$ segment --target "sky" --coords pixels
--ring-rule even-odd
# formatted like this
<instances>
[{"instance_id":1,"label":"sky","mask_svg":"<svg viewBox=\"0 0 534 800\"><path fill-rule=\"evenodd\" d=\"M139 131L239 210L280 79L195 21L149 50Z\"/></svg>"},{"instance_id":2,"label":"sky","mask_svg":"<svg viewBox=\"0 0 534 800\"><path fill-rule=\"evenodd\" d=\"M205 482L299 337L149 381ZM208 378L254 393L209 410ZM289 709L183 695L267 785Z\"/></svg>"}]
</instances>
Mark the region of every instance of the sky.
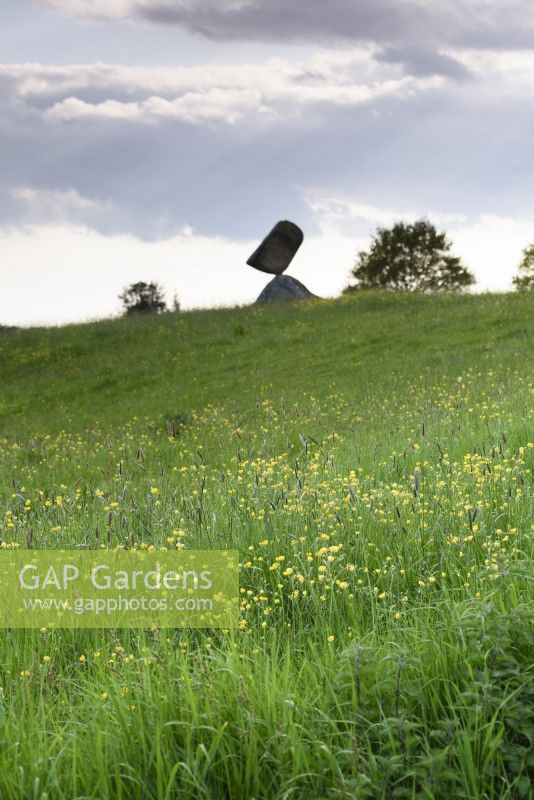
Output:
<instances>
[{"instance_id":1,"label":"sky","mask_svg":"<svg viewBox=\"0 0 534 800\"><path fill-rule=\"evenodd\" d=\"M347 285L358 251L367 248L377 227L424 217L449 234L454 251L475 274L478 290L508 291L524 247L534 241L534 5L528 0L267 0L3 0L0 9L0 324L29 325L82 321L120 313L119 292L138 280L161 282L170 303L175 294L184 308L252 303L269 278L245 265L247 258L277 221L290 218L304 230L305 240L288 271L320 296L335 296Z\"/></svg>"}]
</instances>

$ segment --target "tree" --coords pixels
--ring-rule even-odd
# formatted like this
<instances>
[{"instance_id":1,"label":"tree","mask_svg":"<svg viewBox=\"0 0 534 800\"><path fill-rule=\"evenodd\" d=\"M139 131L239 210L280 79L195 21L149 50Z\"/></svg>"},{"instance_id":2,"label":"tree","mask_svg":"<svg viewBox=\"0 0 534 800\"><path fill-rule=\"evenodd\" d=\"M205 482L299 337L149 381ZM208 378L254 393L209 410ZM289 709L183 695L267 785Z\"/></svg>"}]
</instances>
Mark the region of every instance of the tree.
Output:
<instances>
[{"instance_id":1,"label":"tree","mask_svg":"<svg viewBox=\"0 0 534 800\"><path fill-rule=\"evenodd\" d=\"M152 282L148 284L144 282L137 282L125 288L123 292L119 297L123 304L124 308L124 313L127 315L135 313L159 313L167 310L164 298L163 289L156 283Z\"/></svg>"},{"instance_id":2,"label":"tree","mask_svg":"<svg viewBox=\"0 0 534 800\"><path fill-rule=\"evenodd\" d=\"M513 279L513 284L518 291L534 291L534 245L529 245L523 252L517 275Z\"/></svg>"},{"instance_id":3,"label":"tree","mask_svg":"<svg viewBox=\"0 0 534 800\"><path fill-rule=\"evenodd\" d=\"M475 282L474 276L462 263L460 259L450 254L451 244L444 232L439 233L431 223L425 220L419 220L413 224L397 223L390 229L378 228L369 250L359 252L352 274L357 284L346 287L345 292L369 288L389 288L401 291L450 291L459 290L471 285Z\"/></svg>"}]
</instances>

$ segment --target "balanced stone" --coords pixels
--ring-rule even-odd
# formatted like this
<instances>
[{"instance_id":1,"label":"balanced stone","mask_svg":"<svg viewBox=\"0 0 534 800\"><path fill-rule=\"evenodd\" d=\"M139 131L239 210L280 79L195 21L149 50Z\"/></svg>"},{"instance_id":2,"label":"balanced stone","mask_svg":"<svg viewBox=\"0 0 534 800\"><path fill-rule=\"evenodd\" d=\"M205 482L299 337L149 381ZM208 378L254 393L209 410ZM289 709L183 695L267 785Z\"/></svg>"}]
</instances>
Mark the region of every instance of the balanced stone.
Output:
<instances>
[{"instance_id":1,"label":"balanced stone","mask_svg":"<svg viewBox=\"0 0 534 800\"><path fill-rule=\"evenodd\" d=\"M316 298L317 296L310 292L303 284L293 277L285 275L276 275L265 287L257 299L255 304L264 304L272 301L281 300L303 300Z\"/></svg>"},{"instance_id":2,"label":"balanced stone","mask_svg":"<svg viewBox=\"0 0 534 800\"><path fill-rule=\"evenodd\" d=\"M303 241L304 236L302 230L296 225L289 221L279 221L247 261L247 264L261 271L272 274L281 275L287 268Z\"/></svg>"}]
</instances>

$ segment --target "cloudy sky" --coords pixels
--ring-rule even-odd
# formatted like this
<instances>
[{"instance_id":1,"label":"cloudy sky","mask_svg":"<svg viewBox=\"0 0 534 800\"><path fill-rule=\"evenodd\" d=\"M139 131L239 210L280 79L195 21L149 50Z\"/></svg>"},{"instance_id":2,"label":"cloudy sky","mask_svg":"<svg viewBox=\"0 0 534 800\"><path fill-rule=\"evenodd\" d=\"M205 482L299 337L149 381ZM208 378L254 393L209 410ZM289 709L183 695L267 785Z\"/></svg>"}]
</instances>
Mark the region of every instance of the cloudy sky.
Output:
<instances>
[{"instance_id":1,"label":"cloudy sky","mask_svg":"<svg viewBox=\"0 0 534 800\"><path fill-rule=\"evenodd\" d=\"M288 218L302 226L306 238L289 271L317 294L335 295L344 287L358 249L365 247L377 226L425 216L449 232L456 252L476 274L480 289L507 290L522 250L534 237L534 8L528 0L233 0L1 0L0 19L0 323L25 324L66 322L110 315L120 310L117 295L125 284L138 280L160 280L170 300L176 292L184 308L252 302L267 280L244 262L276 220Z\"/></svg>"}]
</instances>

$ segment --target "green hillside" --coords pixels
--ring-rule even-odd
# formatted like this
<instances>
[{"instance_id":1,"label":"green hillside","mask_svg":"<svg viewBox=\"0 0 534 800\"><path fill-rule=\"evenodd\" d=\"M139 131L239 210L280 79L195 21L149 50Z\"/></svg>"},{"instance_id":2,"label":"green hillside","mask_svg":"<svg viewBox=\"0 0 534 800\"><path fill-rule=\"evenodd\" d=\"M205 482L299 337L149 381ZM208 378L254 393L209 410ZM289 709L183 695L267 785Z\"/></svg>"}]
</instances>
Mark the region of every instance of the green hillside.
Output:
<instances>
[{"instance_id":1,"label":"green hillside","mask_svg":"<svg viewBox=\"0 0 534 800\"><path fill-rule=\"evenodd\" d=\"M3 548L239 548L242 622L237 630L1 631L0 648L0 798L166 798L268 800L287 798L529 798L534 764L532 569L534 430L534 297L528 295L428 296L364 293L338 300L119 319L58 328L0 331L0 536Z\"/></svg>"}]
</instances>

